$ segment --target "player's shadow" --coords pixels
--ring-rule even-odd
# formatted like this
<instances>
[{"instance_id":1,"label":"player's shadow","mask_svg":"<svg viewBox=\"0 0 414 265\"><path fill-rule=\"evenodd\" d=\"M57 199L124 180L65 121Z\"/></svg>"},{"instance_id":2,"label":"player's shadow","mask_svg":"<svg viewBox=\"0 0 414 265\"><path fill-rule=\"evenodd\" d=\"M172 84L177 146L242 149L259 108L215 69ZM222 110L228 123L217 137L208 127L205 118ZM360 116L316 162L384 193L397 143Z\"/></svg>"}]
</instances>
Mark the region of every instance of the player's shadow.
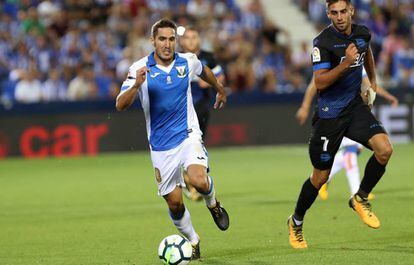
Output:
<instances>
[{"instance_id":1,"label":"player's shadow","mask_svg":"<svg viewBox=\"0 0 414 265\"><path fill-rule=\"evenodd\" d=\"M352 251L371 252L369 251L378 252L401 253L406 254L414 254L414 250L412 247L408 246L407 247L403 246L390 245L383 248L376 248L356 247L348 247L328 246L312 246L313 249L328 250L333 251L337 250L338 251Z\"/></svg>"},{"instance_id":2,"label":"player's shadow","mask_svg":"<svg viewBox=\"0 0 414 265\"><path fill-rule=\"evenodd\" d=\"M381 189L375 190L374 193L378 195L383 194L391 194L402 193L406 193L414 190L413 188L407 187L394 187L396 188Z\"/></svg>"},{"instance_id":3,"label":"player's shadow","mask_svg":"<svg viewBox=\"0 0 414 265\"><path fill-rule=\"evenodd\" d=\"M200 260L199 262L194 264L213 265L233 265L237 264L238 265L271 265L275 264L275 260L271 261L262 261L256 260L252 257L258 256L258 250L253 248L247 248L228 249L221 251L215 252L215 257L208 258ZM269 260L270 258L275 256L274 250L271 246L267 249L260 248L260 257L269 256ZM223 261L223 258L230 259L234 258L238 262L232 261ZM240 260L245 258L245 260L243 261ZM218 256L220 258L214 258Z\"/></svg>"}]
</instances>

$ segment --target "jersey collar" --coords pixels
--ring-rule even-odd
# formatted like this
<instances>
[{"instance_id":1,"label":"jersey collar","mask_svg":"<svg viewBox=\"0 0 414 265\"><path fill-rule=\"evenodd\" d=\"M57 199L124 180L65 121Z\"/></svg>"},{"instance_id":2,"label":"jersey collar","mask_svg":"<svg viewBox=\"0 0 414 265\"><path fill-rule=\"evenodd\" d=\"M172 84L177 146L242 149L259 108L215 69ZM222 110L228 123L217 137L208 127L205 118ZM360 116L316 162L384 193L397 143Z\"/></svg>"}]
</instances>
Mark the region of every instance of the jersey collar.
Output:
<instances>
[{"instance_id":1,"label":"jersey collar","mask_svg":"<svg viewBox=\"0 0 414 265\"><path fill-rule=\"evenodd\" d=\"M356 24L351 24L351 34L349 35L344 34L340 32L336 29L332 23L329 26L329 27L334 34L341 38L350 39L351 39L354 33L355 25Z\"/></svg>"}]
</instances>

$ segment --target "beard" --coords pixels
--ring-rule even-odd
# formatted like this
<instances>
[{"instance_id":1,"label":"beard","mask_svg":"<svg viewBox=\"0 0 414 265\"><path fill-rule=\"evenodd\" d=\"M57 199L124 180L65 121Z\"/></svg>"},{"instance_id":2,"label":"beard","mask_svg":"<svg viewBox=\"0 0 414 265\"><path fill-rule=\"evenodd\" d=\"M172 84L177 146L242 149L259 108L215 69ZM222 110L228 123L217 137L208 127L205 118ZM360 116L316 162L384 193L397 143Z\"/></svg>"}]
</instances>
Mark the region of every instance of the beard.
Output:
<instances>
[{"instance_id":1,"label":"beard","mask_svg":"<svg viewBox=\"0 0 414 265\"><path fill-rule=\"evenodd\" d=\"M165 55L162 51L156 51L156 53L158 57L159 58L164 62L169 62L173 60L174 56L174 51L171 50L169 55Z\"/></svg>"}]
</instances>

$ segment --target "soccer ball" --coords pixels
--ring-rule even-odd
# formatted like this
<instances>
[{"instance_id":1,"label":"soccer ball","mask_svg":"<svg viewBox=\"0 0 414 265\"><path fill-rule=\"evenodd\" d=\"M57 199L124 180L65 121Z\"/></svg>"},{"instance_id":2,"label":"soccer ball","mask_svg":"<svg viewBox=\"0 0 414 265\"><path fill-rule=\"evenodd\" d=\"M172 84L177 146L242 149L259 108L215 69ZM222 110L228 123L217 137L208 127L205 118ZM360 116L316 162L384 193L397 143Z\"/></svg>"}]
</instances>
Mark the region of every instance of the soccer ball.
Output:
<instances>
[{"instance_id":1,"label":"soccer ball","mask_svg":"<svg viewBox=\"0 0 414 265\"><path fill-rule=\"evenodd\" d=\"M192 247L189 241L185 238L179 235L170 235L162 240L159 246L158 251L158 255L161 260L164 264L175 265L185 265L190 263L192 254Z\"/></svg>"}]
</instances>

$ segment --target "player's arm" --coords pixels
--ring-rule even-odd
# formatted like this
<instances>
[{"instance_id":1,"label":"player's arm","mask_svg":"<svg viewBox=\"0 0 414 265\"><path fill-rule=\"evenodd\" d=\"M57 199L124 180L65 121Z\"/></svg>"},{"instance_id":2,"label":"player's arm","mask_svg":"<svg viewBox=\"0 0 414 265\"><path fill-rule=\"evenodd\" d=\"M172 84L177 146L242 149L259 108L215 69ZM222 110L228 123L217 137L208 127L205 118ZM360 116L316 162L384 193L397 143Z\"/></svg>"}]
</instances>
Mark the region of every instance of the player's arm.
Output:
<instances>
[{"instance_id":1,"label":"player's arm","mask_svg":"<svg viewBox=\"0 0 414 265\"><path fill-rule=\"evenodd\" d=\"M128 82L132 85L124 87L124 85L121 89L121 93L117 96L116 101L116 108L118 111L122 111L127 109L132 105L141 86L144 82L146 78L146 73L148 72L148 68L145 66L136 71L135 76L133 75L128 75L127 80L123 83Z\"/></svg>"},{"instance_id":2,"label":"player's arm","mask_svg":"<svg viewBox=\"0 0 414 265\"><path fill-rule=\"evenodd\" d=\"M385 89L382 87L377 85L377 94L382 97L393 107L394 107L398 106L399 102L397 98L390 93ZM368 77L366 76L364 76L362 80L362 87L365 88L364 91L364 101L367 102L367 100L368 102L366 89L367 89L370 87L370 82Z\"/></svg>"},{"instance_id":3,"label":"player's arm","mask_svg":"<svg viewBox=\"0 0 414 265\"><path fill-rule=\"evenodd\" d=\"M204 65L202 69L202 71L200 75L200 78L206 82L212 87L214 88L217 93L216 97L216 101L214 105L215 109L219 108L219 109L223 108L227 100L226 94L223 85L218 81L216 77L212 71L209 67Z\"/></svg>"},{"instance_id":4,"label":"player's arm","mask_svg":"<svg viewBox=\"0 0 414 265\"><path fill-rule=\"evenodd\" d=\"M221 66L217 65L217 66L211 69L219 83L224 84L225 84L225 77L222 70ZM200 80L199 82L200 88L204 89L208 89L210 87L209 84L201 79Z\"/></svg>"},{"instance_id":5,"label":"player's arm","mask_svg":"<svg viewBox=\"0 0 414 265\"><path fill-rule=\"evenodd\" d=\"M382 97L390 103L392 107L397 107L399 104L399 100L385 89L383 87L379 86L377 86L377 91L376 91L378 95Z\"/></svg>"},{"instance_id":6,"label":"player's arm","mask_svg":"<svg viewBox=\"0 0 414 265\"><path fill-rule=\"evenodd\" d=\"M368 79L370 83L370 87L376 92L377 88L376 76L375 69L375 63L372 51L370 47L368 47L366 55L364 62L364 68L366 71Z\"/></svg>"},{"instance_id":7,"label":"player's arm","mask_svg":"<svg viewBox=\"0 0 414 265\"><path fill-rule=\"evenodd\" d=\"M347 48L345 52L345 59L338 65L332 69L318 69L314 70L314 77L316 89L321 91L326 89L339 79L349 68L350 66L354 64L357 59L359 55L355 44L351 43Z\"/></svg>"},{"instance_id":8,"label":"player's arm","mask_svg":"<svg viewBox=\"0 0 414 265\"><path fill-rule=\"evenodd\" d=\"M314 78L312 78L306 90L301 106L298 110L296 114L296 118L300 125L304 124L309 115L309 111L312 103L312 101L317 92L316 87L314 82Z\"/></svg>"}]
</instances>

